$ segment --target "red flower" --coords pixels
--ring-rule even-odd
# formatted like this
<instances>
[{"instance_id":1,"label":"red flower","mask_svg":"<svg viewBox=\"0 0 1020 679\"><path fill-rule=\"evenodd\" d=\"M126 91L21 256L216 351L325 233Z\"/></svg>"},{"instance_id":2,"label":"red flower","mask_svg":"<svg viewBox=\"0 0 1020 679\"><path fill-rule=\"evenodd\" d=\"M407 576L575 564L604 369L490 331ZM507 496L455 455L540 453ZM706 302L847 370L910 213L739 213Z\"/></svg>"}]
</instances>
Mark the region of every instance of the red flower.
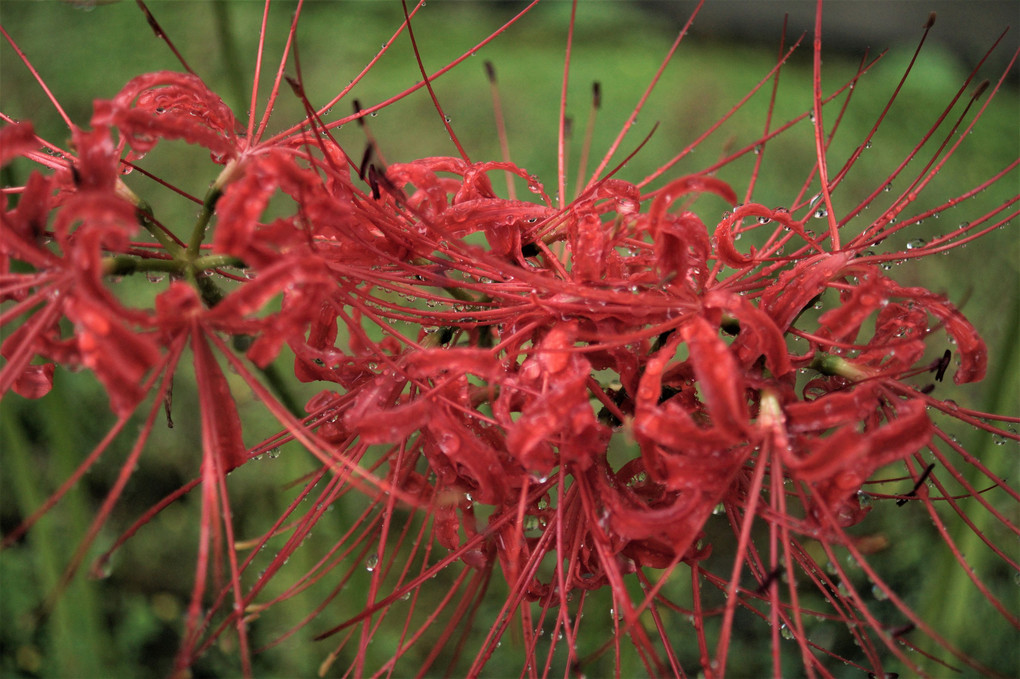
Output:
<instances>
[{"instance_id":1,"label":"red flower","mask_svg":"<svg viewBox=\"0 0 1020 679\"><path fill-rule=\"evenodd\" d=\"M647 674L725 676L736 635L763 619L773 674L791 671L784 635L807 676L829 676L836 659L881 675L892 657L911 672L922 672L909 631L915 629L981 672L988 668L961 653L907 605L867 558L884 543L861 534L874 500L912 501L929 513L958 561L964 554L945 530L934 500L952 507L974 528L962 504L973 500L1013 534L1015 523L987 495L1020 500L1015 490L952 440L934 409L973 425L982 416L937 399L910 379L931 372L940 383L955 356L957 385L982 379L988 352L977 330L945 296L888 279L883 263L925 253L869 250L913 220L902 217L957 147L951 135L893 204L861 227L851 222L910 164L906 161L860 202L841 203L860 148L836 169L830 103L851 93L857 77L828 97L822 91L817 38L810 132L817 152L811 167L779 169L819 178L818 195L787 210L755 202L757 162L742 199L716 171L771 147L770 122L754 143L693 174L649 188L685 151L636 184L604 170L644 99L593 177L567 200L562 160L555 204L536 177L509 161L473 162L455 137L461 157L438 156L376 167L374 139L360 168L330 134L343 120L326 125L304 93L297 54L292 88L308 112L305 122L267 139L254 107L245 127L199 77L164 71L135 77L110 101L96 101L91 132L73 128L74 151L26 181L17 206L4 205L0 295L6 327L0 389L38 398L49 390L55 365L90 368L106 391L119 423L73 475L79 479L150 394L146 421L64 579L76 570L131 477L161 405L171 412L171 384L190 348L201 436L194 481L152 506L110 551L182 494L201 487L197 566L175 672L184 672L229 629L235 630L243 674L254 674L250 651L255 619L307 591L324 590L320 604L281 638L337 608L340 624L315 628L320 638L338 637L320 672L342 656L353 674L429 671L442 661L471 677L511 659L516 673L631 672L624 639ZM169 139L200 145L221 166L184 243L118 177ZM320 465L278 521L253 540L243 540L226 475L286 438L300 443ZM309 569L280 588L285 565L331 507L341 507L342 533ZM121 302L107 281L141 272L172 276L150 307ZM235 400L238 391L221 364L230 367L283 431L259 444ZM294 379L319 385L302 415L275 373L284 350L294 353ZM1009 210L1013 199L938 239L932 250L962 245ZM0 130L4 160L39 157L30 126ZM880 612L858 592L861 580L840 564L848 554L889 606ZM398 644L379 655L368 646L383 620L401 628ZM66 492L69 483L4 539L9 546ZM1020 626L1005 604L975 576L976 586L1008 625ZM676 629L692 620L697 652L681 658ZM992 535L974 530L1007 566L1016 565ZM513 180L525 181L536 202L516 199ZM492 172L511 178L506 198L493 187ZM426 583L443 571L450 589L438 592ZM612 629L590 620L610 607ZM270 540L283 543L272 557L260 554ZM712 202L722 199L730 210L717 219ZM942 209L971 196L970 191L943 200ZM945 337L956 346L932 362ZM270 111L282 81L282 65L267 106ZM939 119L907 160L935 136ZM421 76L443 114L422 61ZM152 239L133 240L140 224ZM513 655L498 649L520 638ZM978 484L957 466L982 474ZM808 226L825 219L821 236Z\"/></svg>"}]
</instances>

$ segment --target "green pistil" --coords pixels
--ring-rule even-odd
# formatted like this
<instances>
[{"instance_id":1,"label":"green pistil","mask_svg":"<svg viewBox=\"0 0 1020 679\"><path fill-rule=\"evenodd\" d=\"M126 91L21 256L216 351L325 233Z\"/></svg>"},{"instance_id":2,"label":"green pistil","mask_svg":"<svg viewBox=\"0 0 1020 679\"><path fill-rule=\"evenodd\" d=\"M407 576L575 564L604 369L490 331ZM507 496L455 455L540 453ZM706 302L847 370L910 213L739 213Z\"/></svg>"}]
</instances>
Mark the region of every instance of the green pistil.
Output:
<instances>
[{"instance_id":1,"label":"green pistil","mask_svg":"<svg viewBox=\"0 0 1020 679\"><path fill-rule=\"evenodd\" d=\"M861 381L871 377L870 373L841 357L823 353L815 356L809 367L825 375L843 377L855 381Z\"/></svg>"}]
</instances>

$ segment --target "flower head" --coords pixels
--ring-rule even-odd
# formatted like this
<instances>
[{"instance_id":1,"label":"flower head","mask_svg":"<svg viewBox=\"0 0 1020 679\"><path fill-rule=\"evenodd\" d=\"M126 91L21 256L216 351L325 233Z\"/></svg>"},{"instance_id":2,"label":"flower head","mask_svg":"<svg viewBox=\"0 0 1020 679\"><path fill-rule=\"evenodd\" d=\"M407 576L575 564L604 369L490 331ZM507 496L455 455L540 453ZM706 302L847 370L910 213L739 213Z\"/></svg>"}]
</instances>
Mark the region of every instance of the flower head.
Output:
<instances>
[{"instance_id":1,"label":"flower head","mask_svg":"<svg viewBox=\"0 0 1020 679\"><path fill-rule=\"evenodd\" d=\"M5 118L3 160L28 157L52 171L32 174L3 216L2 319L14 328L4 343L0 390L37 398L49 390L56 366L89 368L104 388L119 422L63 486L4 539L8 549L85 473L138 409L146 420L64 576L69 579L119 502L162 409L182 420L171 386L179 374L194 373L198 437L192 481L154 505L99 559L99 572L122 542L192 488L201 496L197 564L175 671L184 672L233 629L243 673L253 674L252 642L278 645L309 625L332 644L319 674L338 663L356 675L429 670L439 662L471 675L506 661L519 673L626 673L725 676L746 631L760 622L761 669L828 677L839 660L880 676L891 666L926 671L909 649L948 650L956 662L990 672L916 611L875 563L890 541L868 524L875 504L927 512L952 556L966 566L963 549L947 529L938 505L949 506L1005 566L1016 568L1000 537L1017 529L1002 506L1020 496L947 431L947 416L1014 440L1020 437L936 394L950 371L956 384L976 382L988 372L988 351L977 329L945 295L889 277L888 264L953 249L1016 218L1014 196L926 243L880 249L882 243L1016 174L1019 162L914 214L914 207L976 123L975 94L954 123L942 128L963 89L900 164L855 198L848 185L886 111L845 159L832 140L867 64L830 94L822 89L819 3L809 110L773 129L778 82L791 53L785 51L752 91L773 89L764 129L708 166L666 178L693 144L641 179L624 179L623 166L647 148L656 130L613 169L613 157L684 35L685 27L595 172L586 179L587 143L573 199L566 193L566 71L559 120L557 191L509 159L472 161L441 104L423 60L410 11L398 32L409 36L423 80L396 97L333 122L325 117L341 95L319 108L309 100L296 50L288 66L296 20L260 119L258 72L246 123L194 73L157 72L136 76L111 98L95 102L89 131L72 126L73 148L55 159L38 152L32 128ZM166 143L180 140L208 150L216 178L197 205L198 216L181 238L119 176ZM361 164L336 137L339 127L425 88L458 153L384 163L382 142L370 133ZM244 526L229 474L289 440L310 453L316 467L298 480L298 497L267 527ZM800 125L815 151L804 167L778 164L804 181L798 195L776 198L758 187L762 158ZM286 566L333 508L340 508L340 532L295 575ZM285 79L305 111L305 120L273 136L266 126ZM142 272L172 277L143 303L121 299L109 280ZM258 621L313 593L318 599L286 632L267 638ZM971 580L1006 625L1018 625L1001 596L974 574ZM268 438L241 406L252 394L281 431ZM894 180L908 187L866 219L863 214ZM723 172L751 158L754 166L740 184ZM383 626L399 630L383 650L369 646ZM291 394L299 381L315 387L304 406ZM976 505L996 526L979 528L967 511ZM747 96L698 139L702 140L743 108Z\"/></svg>"}]
</instances>

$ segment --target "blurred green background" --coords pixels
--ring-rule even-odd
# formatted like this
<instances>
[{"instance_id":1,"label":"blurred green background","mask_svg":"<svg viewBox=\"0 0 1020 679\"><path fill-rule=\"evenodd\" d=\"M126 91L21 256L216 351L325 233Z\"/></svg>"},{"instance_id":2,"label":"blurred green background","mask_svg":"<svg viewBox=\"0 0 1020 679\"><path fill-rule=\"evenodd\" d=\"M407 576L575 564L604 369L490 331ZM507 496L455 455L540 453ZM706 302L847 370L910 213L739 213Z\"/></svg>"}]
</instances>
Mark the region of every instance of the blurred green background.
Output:
<instances>
[{"instance_id":1,"label":"blurred green background","mask_svg":"<svg viewBox=\"0 0 1020 679\"><path fill-rule=\"evenodd\" d=\"M132 438L124 435L68 497L17 546L0 554L0 674L13 677L159 677L169 672L194 574L198 502L190 497L164 512L120 551L109 578L93 582L81 575L44 621L37 613L119 469ZM550 195L556 187L556 123L569 2L544 4L434 85L453 127L473 160L500 158L483 61L496 65L513 161L543 179ZM0 19L75 122L86 127L94 98L110 98L135 74L180 66L133 2L21 2L0 4ZM620 172L634 182L654 171L732 107L775 64L783 7L777 2L775 17L760 27L761 42L734 36L711 13L684 43L612 164L618 162L659 122L651 142ZM1019 252L1015 221L966 248L893 269L895 279L948 294L975 323L991 347L990 378L977 386L940 385L937 394L978 409L1018 414ZM58 371L54 393L36 402L5 396L0 430L0 510L5 534L53 491L115 422L101 389L89 375ZM1017 671L1016 632L998 618L962 575L919 505L874 512L858 532L888 536L892 547L874 561L905 599L959 647L1006 675ZM592 156L608 147L665 54L684 15L665 3L581 2L567 107L579 136L588 115L592 80L602 83L603 107L596 124ZM260 2L149 2L154 15L197 73L245 120L262 7ZM297 34L307 93L315 105L326 102L374 57L402 20L399 2L307 2ZM934 45L925 52L882 128L837 197L842 206L855 204L885 178L946 106L975 61L970 51ZM97 540L97 553L154 501L195 476L200 446L194 391L184 373L175 384L175 429L156 431L115 515ZM919 202L921 208L974 186L1018 157L1015 76ZM414 24L423 58L430 72L461 54L512 16L521 4L431 1ZM240 537L259 535L295 495L281 487L315 467L302 450L286 446L281 456L248 465L231 476L231 495ZM921 3L871 3L914 6L902 44L890 38L890 53L858 85L829 157L841 162L863 138L903 72L928 11ZM422 91L368 119L388 163L456 153L430 103ZM814 154L810 128L805 121L768 147L753 199L771 205L791 205L810 168ZM17 119L31 119L42 137L66 147L68 131L9 45L0 46L0 111ZM665 175L669 178L696 171L761 135L769 85L744 110ZM200 197L217 174L205 151L181 144L162 144L140 165ZM402 36L351 95L368 107L420 80L409 42ZM258 677L312 676L333 645L307 641L316 624L256 659ZM980 196L882 245L893 251L912 238L931 238L1016 194L1016 171ZM774 121L781 124L810 106L810 45L784 68ZM124 180L153 206L160 220L186 234L197 208L135 172ZM974 568L1007 604L1018 601L1014 576L962 528L955 533ZM1001 474L1016 478L1016 445L997 446L990 435L946 422L965 445ZM340 510L324 522L288 566L299 575L338 537L350 516ZM295 4L272 5L262 89L275 69ZM769 654L748 632L736 640L733 676L754 676L767 669ZM318 602L314 590L258 625L254 633L262 642L285 630ZM825 53L826 91L853 75L864 38L854 49ZM227 641L196 664L195 676L234 676L239 670ZM302 107L284 86L270 129L281 129L301 119ZM274 432L273 421L240 389L241 406L255 425L250 444ZM719 172L743 195L753 158L750 154ZM366 143L359 127L349 123L336 136L354 158ZM588 617L603 616L609 633L609 601L603 597L585 605ZM358 597L338 599L331 619L340 620L358 609ZM676 649L688 670L698 669L693 633L686 633L690 647ZM384 656L400 630L380 629L374 651ZM14 163L4 181L22 183L31 167ZM502 666L516 669L520 652L508 639ZM126 296L138 296L141 282L123 281ZM334 119L351 111L350 98L333 108ZM952 18L934 30L953 33ZM482 609L478 621L490 620L495 610ZM1003 507L1016 524L1016 506ZM1015 36L1002 51L1016 49Z\"/></svg>"}]
</instances>

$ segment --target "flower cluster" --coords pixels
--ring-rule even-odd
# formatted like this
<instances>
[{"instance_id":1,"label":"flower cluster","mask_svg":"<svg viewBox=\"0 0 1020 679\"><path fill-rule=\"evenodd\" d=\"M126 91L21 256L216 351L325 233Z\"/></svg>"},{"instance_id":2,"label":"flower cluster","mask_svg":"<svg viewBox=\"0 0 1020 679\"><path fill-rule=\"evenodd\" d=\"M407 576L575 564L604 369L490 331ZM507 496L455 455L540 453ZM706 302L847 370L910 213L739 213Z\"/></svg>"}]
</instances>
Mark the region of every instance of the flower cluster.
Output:
<instances>
[{"instance_id":1,"label":"flower cluster","mask_svg":"<svg viewBox=\"0 0 1020 679\"><path fill-rule=\"evenodd\" d=\"M890 661L919 672L912 631L952 648L871 566L867 557L885 547L857 531L877 498L922 504L941 527L937 503L947 503L967 521L964 499L991 513L1009 533L1017 527L992 496L1020 497L936 425L943 414L1013 439L1018 437L933 394L947 375L958 385L985 377L988 350L972 323L943 295L889 278L887 263L950 249L1015 218L1015 198L911 252L874 252L885 239L926 216L901 216L953 154L978 116L961 116L920 172L906 176L906 161L855 206L833 199L870 137L839 167L829 164L824 113L850 98L855 80L824 96L817 71L813 110L754 141L755 154L796 121L812 128L817 144L814 193L781 206L743 198L711 168L653 185L628 182L602 167L570 200L550 197L540 180L509 160L477 162L464 153L383 165L373 142L362 158L343 149L294 77L289 86L309 109L305 122L271 139L253 118L246 126L195 74L159 72L136 76L113 99L97 101L87 129L72 124L72 149L60 151L36 137L29 123L10 121L0 132L1 159L30 158L50 168L5 193L0 284L4 330L0 391L37 399L50 391L56 367L90 370L108 394L118 434L137 410L147 409L145 424L67 574L76 570L121 495L161 408L171 412L172 380L188 356L195 376L202 440L200 477L141 517L139 525L193 487L201 493L200 555L177 668L183 672L229 628L236 630L243 671L251 674L249 635L259 616L343 566L345 583L361 563L370 565L363 611L318 636L340 636L321 673L338 661L358 674L426 668L473 651L466 672L476 675L497 656L526 673L584 673L608 652L619 675L625 637L648 674L724 676L740 620L766 622L775 674L798 662L810 676L829 676L835 658L882 677ZM296 440L322 463L301 493L312 505L293 504L243 559L232 517L227 474L285 440ZM127 185L121 173L168 139L200 145L220 169L187 239L177 237ZM356 498L362 508L331 552L281 594L267 594L287 561L330 507ZM281 438L251 446L223 363L236 373L281 424ZM114 293L110 279L139 274L169 275L149 304L130 304ZM841 562L847 554L895 609L895 622L879 618ZM613 613L609 638L587 642L581 616L606 591ZM8 548L100 457L106 439L40 510L4 538ZM372 634L388 615L405 619L399 648L368 650ZM697 647L695 666L677 656L671 618L690 618ZM291 356L294 377L319 392L301 407L274 375ZM893 179L907 187L883 213L863 221L860 213ZM1015 161L981 186L944 199L925 214L935 214L1016 173ZM859 649L835 649L817 641L819 626L843 626ZM433 599L423 586L441 570L458 573L447 597ZM257 575L255 553L289 531L285 543ZM975 577L975 583L1010 626L1016 614ZM516 656L497 651L515 624L523 634ZM489 585L506 593L494 608L483 606ZM989 537L985 542L1012 569L1016 562ZM983 473L980 484L959 470L964 465ZM484 635L465 645L485 614ZM935 125L907 158L917 158ZM721 513L731 530L711 528ZM784 58L759 86L777 77ZM515 197L524 184L532 200Z\"/></svg>"}]
</instances>

